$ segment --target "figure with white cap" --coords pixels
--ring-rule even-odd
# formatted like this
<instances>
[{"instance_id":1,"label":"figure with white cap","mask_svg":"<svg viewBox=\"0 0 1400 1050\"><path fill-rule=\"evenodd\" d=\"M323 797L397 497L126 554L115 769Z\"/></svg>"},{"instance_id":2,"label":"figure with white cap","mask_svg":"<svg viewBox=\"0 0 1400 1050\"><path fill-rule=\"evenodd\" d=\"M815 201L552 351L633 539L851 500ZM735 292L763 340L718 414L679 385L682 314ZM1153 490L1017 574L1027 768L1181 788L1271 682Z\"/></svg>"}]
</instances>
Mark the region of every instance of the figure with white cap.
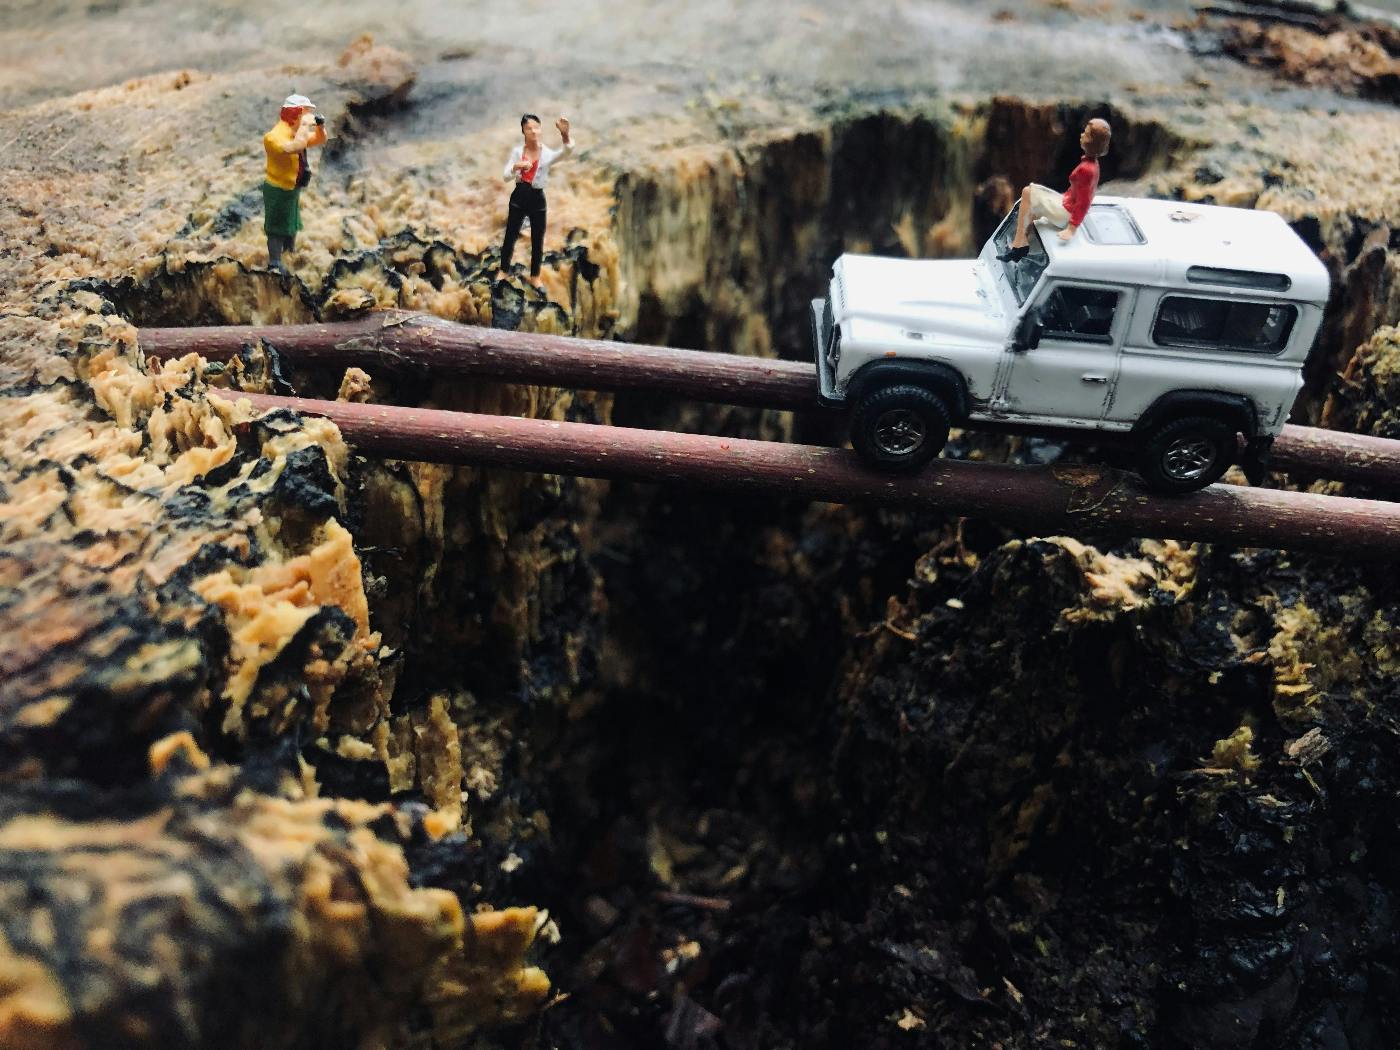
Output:
<instances>
[{"instance_id":1,"label":"figure with white cap","mask_svg":"<svg viewBox=\"0 0 1400 1050\"><path fill-rule=\"evenodd\" d=\"M315 105L304 95L292 94L283 102L277 125L265 135L263 141L266 157L266 180L263 187L266 233L270 268L277 273L287 273L281 262L283 252L293 250L297 232L302 228L299 203L301 189L309 183L311 173L306 156L306 149L323 145L326 139L324 118L317 114Z\"/></svg>"}]
</instances>

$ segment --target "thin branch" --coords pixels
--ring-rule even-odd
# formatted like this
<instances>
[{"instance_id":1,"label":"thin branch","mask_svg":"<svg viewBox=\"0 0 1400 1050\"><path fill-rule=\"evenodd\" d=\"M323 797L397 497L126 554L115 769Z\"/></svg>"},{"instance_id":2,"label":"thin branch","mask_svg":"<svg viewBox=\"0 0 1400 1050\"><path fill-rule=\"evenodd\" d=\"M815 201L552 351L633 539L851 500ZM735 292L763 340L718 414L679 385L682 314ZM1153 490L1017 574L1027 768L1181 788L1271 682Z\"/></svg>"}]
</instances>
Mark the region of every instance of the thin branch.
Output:
<instances>
[{"instance_id":1,"label":"thin branch","mask_svg":"<svg viewBox=\"0 0 1400 1050\"><path fill-rule=\"evenodd\" d=\"M1129 476L1114 470L1079 467L1021 467L940 460L909 477L892 477L870 471L849 450L533 419L215 391L228 399L247 398L258 409L288 408L330 418L361 454L415 461L473 465L614 479L694 484L836 503L859 502L930 508L1008 522L1048 536L1059 533L1164 537L1273 548L1344 552L1350 557L1400 558L1400 503L1221 485L1181 498L1162 497L1141 489Z\"/></svg>"},{"instance_id":2,"label":"thin branch","mask_svg":"<svg viewBox=\"0 0 1400 1050\"><path fill-rule=\"evenodd\" d=\"M814 367L809 363L506 331L457 324L423 314L388 311L350 322L308 325L141 329L139 342L145 351L163 359L196 352L211 360L227 360L246 346L264 339L297 363L388 371L412 368L447 375L599 390L645 390L704 401L794 410L815 408L817 387ZM1400 441L1287 425L1274 445L1274 468L1311 476L1400 487Z\"/></svg>"},{"instance_id":3,"label":"thin branch","mask_svg":"<svg viewBox=\"0 0 1400 1050\"><path fill-rule=\"evenodd\" d=\"M1354 481L1376 486L1400 488L1400 441L1318 428L1288 425L1275 443L1269 468L1285 472L1344 481Z\"/></svg>"},{"instance_id":4,"label":"thin branch","mask_svg":"<svg viewBox=\"0 0 1400 1050\"><path fill-rule=\"evenodd\" d=\"M653 896L660 903L691 907L701 910L705 910L717 912L726 912L730 910L733 904L728 899L711 896L704 896L678 892L657 890Z\"/></svg>"},{"instance_id":5,"label":"thin branch","mask_svg":"<svg viewBox=\"0 0 1400 1050\"><path fill-rule=\"evenodd\" d=\"M264 340L299 364L346 366L388 370L419 369L438 375L457 375L581 389L659 391L686 398L732 404L794 409L815 406L815 372L808 363L492 329L458 324L427 315L387 311L348 323L232 327L140 329L140 345L146 352L165 359L195 352L211 360L229 360L245 346Z\"/></svg>"}]
</instances>

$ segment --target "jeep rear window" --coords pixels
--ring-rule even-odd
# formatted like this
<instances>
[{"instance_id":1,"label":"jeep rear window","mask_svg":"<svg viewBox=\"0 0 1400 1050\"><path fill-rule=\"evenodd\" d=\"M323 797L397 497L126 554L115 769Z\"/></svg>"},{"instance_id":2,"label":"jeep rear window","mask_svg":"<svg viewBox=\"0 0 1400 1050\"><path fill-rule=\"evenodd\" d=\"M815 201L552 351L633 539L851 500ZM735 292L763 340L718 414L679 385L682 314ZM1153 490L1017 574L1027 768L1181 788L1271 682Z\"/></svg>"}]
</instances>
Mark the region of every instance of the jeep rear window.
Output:
<instances>
[{"instance_id":1,"label":"jeep rear window","mask_svg":"<svg viewBox=\"0 0 1400 1050\"><path fill-rule=\"evenodd\" d=\"M1277 353L1285 346L1297 315L1296 306L1285 304L1236 302L1170 295L1162 300L1153 329L1153 340L1160 345L1181 345L1250 352Z\"/></svg>"}]
</instances>

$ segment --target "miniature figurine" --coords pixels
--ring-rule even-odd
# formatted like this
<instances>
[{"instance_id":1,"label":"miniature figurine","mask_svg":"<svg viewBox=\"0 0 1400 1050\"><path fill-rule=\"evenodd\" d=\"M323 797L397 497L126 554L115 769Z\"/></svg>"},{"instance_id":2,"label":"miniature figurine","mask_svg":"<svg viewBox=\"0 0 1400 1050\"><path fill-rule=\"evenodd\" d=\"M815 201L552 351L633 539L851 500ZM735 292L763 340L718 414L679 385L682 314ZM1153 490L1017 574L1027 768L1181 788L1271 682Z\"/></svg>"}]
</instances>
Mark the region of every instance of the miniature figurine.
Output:
<instances>
[{"instance_id":1,"label":"miniature figurine","mask_svg":"<svg viewBox=\"0 0 1400 1050\"><path fill-rule=\"evenodd\" d=\"M325 118L315 113L316 106L305 96L293 93L282 104L277 125L265 135L263 141L266 157L266 180L263 187L266 233L270 270L282 274L287 274L282 262L282 252L294 250L296 234L302 227L299 204L301 191L310 181L311 172L306 155L306 149L323 145L326 141Z\"/></svg>"},{"instance_id":2,"label":"miniature figurine","mask_svg":"<svg viewBox=\"0 0 1400 1050\"><path fill-rule=\"evenodd\" d=\"M1064 242L1071 240L1086 216L1098 186L1100 170L1099 161L1109 150L1111 131L1109 124L1101 118L1093 118L1087 122L1079 141L1084 154L1080 162L1070 174L1068 190L1062 195L1042 184L1032 183L1023 188L1015 236L1007 252L997 256L1003 261L1018 261L1029 252L1029 224L1037 219L1044 219L1053 227L1060 230L1059 239Z\"/></svg>"},{"instance_id":3,"label":"miniature figurine","mask_svg":"<svg viewBox=\"0 0 1400 1050\"><path fill-rule=\"evenodd\" d=\"M1293 405L1329 296L1329 270L1278 213L1106 195L1081 214L1087 234L1069 249L1052 237L1019 262L1003 261L1017 223L1009 213L974 260L913 260L844 254L835 262L828 297L812 302L811 319L821 404L849 409L851 442L867 463L886 471L915 471L940 454L951 428L1004 428L1056 436L1076 433L1098 444L1121 444L1135 457L1137 472L1151 490L1184 494L1214 483L1236 461L1256 484Z\"/></svg>"},{"instance_id":4,"label":"miniature figurine","mask_svg":"<svg viewBox=\"0 0 1400 1050\"><path fill-rule=\"evenodd\" d=\"M546 203L544 193L550 167L557 161L573 152L574 144L570 134L570 121L562 116L554 123L562 138L562 149L556 150L543 145L540 136L540 118L527 112L520 120L523 142L515 146L504 169L503 176L506 181L515 180L515 185L509 201L507 222L497 280L503 280L507 278L515 243L524 220L528 217L531 231L531 258L530 283L537 288L544 286L540 276L546 221Z\"/></svg>"}]
</instances>

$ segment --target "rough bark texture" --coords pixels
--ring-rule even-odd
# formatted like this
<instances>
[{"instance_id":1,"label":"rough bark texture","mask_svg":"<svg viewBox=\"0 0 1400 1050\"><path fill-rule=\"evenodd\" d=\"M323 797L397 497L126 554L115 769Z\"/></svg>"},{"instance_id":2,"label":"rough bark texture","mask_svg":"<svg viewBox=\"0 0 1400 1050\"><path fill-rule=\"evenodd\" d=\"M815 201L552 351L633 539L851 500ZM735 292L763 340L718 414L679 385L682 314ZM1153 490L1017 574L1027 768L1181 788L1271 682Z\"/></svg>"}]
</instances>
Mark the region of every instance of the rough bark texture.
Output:
<instances>
[{"instance_id":1,"label":"rough bark texture","mask_svg":"<svg viewBox=\"0 0 1400 1050\"><path fill-rule=\"evenodd\" d=\"M274 352L296 363L356 369L355 390L368 397L367 375L359 366L390 373L401 371L522 383L547 382L586 390L635 391L735 405L817 411L816 369L809 364L676 349L454 325L426 315L383 310L352 322L310 325L149 328L139 332L140 350L164 361L194 353L212 361L229 362L246 354ZM1286 425L1271 450L1271 464L1277 470L1391 488L1400 483L1400 442L1347 431ZM362 428L351 439L353 444L368 436ZM343 383L338 399L351 400Z\"/></svg>"},{"instance_id":2,"label":"rough bark texture","mask_svg":"<svg viewBox=\"0 0 1400 1050\"><path fill-rule=\"evenodd\" d=\"M976 245L1021 180L1062 181L1083 118L1107 114L1117 131L1103 174L1115 189L1279 210L1326 260L1337 286L1298 420L1388 436L1397 293L1394 111L1220 58L1224 34L1176 0L1079 13L1070 5L771 3L761 17L701 4L664 23L640 0L579 1L549 34L520 10L404 0L388 48L342 37L385 22L383 3L346 0L335 16L264 0L213 12L157 3L25 5L0 27L0 290L0 1044L23 1046L1051 1046L1395 1046L1394 579L1335 560L1146 541L1092 546L943 514L827 508L427 464L357 462L330 424L280 413L256 419L206 394L209 386L595 423L676 424L736 438L802 436L805 424L780 413L296 365L262 345L224 364L143 361L131 325L308 323L392 307L528 332L559 332L769 356L802 344L806 307L841 249L954 256ZM569 111L585 150L551 185L544 293L490 280L505 205L499 170L522 107ZM289 90L314 95L336 136L317 166L291 279L266 273L258 214L259 140ZM961 435L951 455L1075 466L1075 449ZM549 1008L540 962L566 996Z\"/></svg>"},{"instance_id":3,"label":"rough bark texture","mask_svg":"<svg viewBox=\"0 0 1400 1050\"><path fill-rule=\"evenodd\" d=\"M1184 498L1154 494L1125 472L1099 467L1037 467L935 461L911 477L873 471L851 450L586 424L249 394L219 394L231 400L247 400L262 412L293 411L334 421L343 438L367 457L506 468L617 480L656 481L840 503L924 508L1004 522L1042 531L1123 537L1140 536L1225 542L1286 550L1331 552L1343 547L1356 559L1400 560L1400 508L1392 502L1217 485ZM1376 484L1394 483L1384 468L1395 456L1394 442L1370 438L1371 463L1341 463L1342 473ZM1294 441L1301 462L1316 464L1338 449L1323 436L1312 445ZM1353 452L1368 450L1353 436ZM1322 436L1328 431L1296 428Z\"/></svg>"}]
</instances>

